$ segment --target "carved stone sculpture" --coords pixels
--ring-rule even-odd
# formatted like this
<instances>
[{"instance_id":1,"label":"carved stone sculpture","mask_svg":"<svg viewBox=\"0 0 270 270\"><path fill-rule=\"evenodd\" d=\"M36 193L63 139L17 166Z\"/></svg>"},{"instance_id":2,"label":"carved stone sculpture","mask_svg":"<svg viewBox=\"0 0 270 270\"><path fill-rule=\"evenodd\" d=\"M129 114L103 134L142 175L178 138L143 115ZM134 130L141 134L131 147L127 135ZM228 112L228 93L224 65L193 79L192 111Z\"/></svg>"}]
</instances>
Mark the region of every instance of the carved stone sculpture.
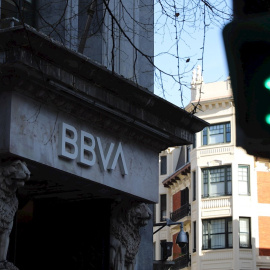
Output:
<instances>
[{"instance_id":1,"label":"carved stone sculpture","mask_svg":"<svg viewBox=\"0 0 270 270\"><path fill-rule=\"evenodd\" d=\"M134 270L135 261L135 257L138 251L141 239L139 231L140 227L147 225L148 221L151 217L152 214L151 211L145 203L139 203L135 202L131 203L123 202L114 207L112 211L111 225L110 248L110 270Z\"/></svg>"},{"instance_id":2,"label":"carved stone sculpture","mask_svg":"<svg viewBox=\"0 0 270 270\"><path fill-rule=\"evenodd\" d=\"M25 163L19 160L13 161L8 161L4 163L0 164L0 269L10 269L14 270L19 269L11 263L7 261L7 255L9 243L9 236L13 226L13 222L14 216L18 208L18 200L16 196L16 192L18 187L23 186L25 182L30 178L30 173Z\"/></svg>"}]
</instances>

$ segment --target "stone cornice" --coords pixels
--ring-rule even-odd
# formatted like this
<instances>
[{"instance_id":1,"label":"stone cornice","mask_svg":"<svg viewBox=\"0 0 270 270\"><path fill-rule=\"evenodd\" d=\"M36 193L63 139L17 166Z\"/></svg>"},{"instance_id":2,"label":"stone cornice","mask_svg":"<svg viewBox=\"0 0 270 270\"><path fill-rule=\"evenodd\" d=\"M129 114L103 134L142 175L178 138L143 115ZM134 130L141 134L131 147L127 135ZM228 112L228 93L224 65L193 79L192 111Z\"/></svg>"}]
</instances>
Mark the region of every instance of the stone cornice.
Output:
<instances>
[{"instance_id":1,"label":"stone cornice","mask_svg":"<svg viewBox=\"0 0 270 270\"><path fill-rule=\"evenodd\" d=\"M231 96L217 98L215 99L210 99L198 101L193 101L189 103L186 107L186 110L190 112L194 109L194 106L191 104L197 105L199 101L199 103L198 108L203 111L208 110L206 109L223 108L227 107L227 105L228 103L234 106L233 100L233 96L229 95Z\"/></svg>"},{"instance_id":2,"label":"stone cornice","mask_svg":"<svg viewBox=\"0 0 270 270\"><path fill-rule=\"evenodd\" d=\"M133 137L160 151L170 146L188 144L192 141L193 133L200 131L208 124L204 121L198 118L160 98L145 89L140 87L118 75L95 63L75 52L69 50L31 28L27 29L21 26L0 31L0 44L1 80L5 86L1 88L9 91L14 89L41 102L55 106L60 110L67 112L79 118L92 121L111 132L121 133L129 137Z\"/></svg>"}]
</instances>

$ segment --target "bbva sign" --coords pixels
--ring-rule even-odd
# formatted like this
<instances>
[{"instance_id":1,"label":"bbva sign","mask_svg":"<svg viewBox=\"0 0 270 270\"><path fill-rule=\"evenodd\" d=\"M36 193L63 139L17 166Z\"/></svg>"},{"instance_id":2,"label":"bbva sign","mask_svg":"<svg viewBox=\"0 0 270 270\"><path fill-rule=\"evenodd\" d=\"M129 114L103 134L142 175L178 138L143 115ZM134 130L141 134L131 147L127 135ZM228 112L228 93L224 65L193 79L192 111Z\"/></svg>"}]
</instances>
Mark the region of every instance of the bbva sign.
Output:
<instances>
[{"instance_id":1,"label":"bbva sign","mask_svg":"<svg viewBox=\"0 0 270 270\"><path fill-rule=\"evenodd\" d=\"M66 159L73 160L77 160L77 163L86 166L90 167L94 165L98 159L98 161L101 171L114 170L118 162L122 175L127 175L128 173L123 150L121 142L117 144L111 143L107 146L104 152L100 137L94 137L91 133L81 130L78 132L75 127L68 124L61 122L59 128L59 133L58 156Z\"/></svg>"}]
</instances>

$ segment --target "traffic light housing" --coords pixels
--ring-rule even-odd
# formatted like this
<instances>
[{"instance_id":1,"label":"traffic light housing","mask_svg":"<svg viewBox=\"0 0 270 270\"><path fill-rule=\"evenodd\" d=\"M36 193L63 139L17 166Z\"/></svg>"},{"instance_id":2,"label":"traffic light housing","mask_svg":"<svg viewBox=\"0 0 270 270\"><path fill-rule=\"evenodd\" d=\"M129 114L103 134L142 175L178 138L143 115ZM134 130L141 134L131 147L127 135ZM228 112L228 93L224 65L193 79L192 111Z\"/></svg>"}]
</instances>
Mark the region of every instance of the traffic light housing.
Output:
<instances>
[{"instance_id":1,"label":"traffic light housing","mask_svg":"<svg viewBox=\"0 0 270 270\"><path fill-rule=\"evenodd\" d=\"M161 244L161 257L162 257L161 259L165 261L166 260L172 255L172 252L173 242L163 242L159 243Z\"/></svg>"},{"instance_id":2,"label":"traffic light housing","mask_svg":"<svg viewBox=\"0 0 270 270\"><path fill-rule=\"evenodd\" d=\"M240 16L224 27L223 34L229 68L234 98L236 113L236 145L242 147L250 154L262 157L270 157L270 17L268 13L258 13L251 16Z\"/></svg>"}]
</instances>

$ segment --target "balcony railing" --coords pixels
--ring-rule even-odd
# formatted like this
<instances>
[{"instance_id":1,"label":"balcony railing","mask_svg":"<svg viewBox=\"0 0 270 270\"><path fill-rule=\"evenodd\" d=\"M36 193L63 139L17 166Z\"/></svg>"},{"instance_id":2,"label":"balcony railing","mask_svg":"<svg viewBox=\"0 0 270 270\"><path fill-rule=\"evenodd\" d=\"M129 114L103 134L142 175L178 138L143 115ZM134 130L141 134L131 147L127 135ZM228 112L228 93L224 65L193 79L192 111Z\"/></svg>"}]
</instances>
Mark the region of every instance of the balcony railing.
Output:
<instances>
[{"instance_id":1,"label":"balcony railing","mask_svg":"<svg viewBox=\"0 0 270 270\"><path fill-rule=\"evenodd\" d=\"M224 197L218 198L220 197L216 197L214 198L210 198L203 200L202 201L202 209L206 209L217 208L231 207L232 203L232 198L230 197Z\"/></svg>"},{"instance_id":2,"label":"balcony railing","mask_svg":"<svg viewBox=\"0 0 270 270\"><path fill-rule=\"evenodd\" d=\"M175 270L182 269L189 266L190 261L190 257L189 254L185 254L181 256L174 260L172 260L176 263L169 269L171 270Z\"/></svg>"},{"instance_id":3,"label":"balcony railing","mask_svg":"<svg viewBox=\"0 0 270 270\"><path fill-rule=\"evenodd\" d=\"M170 214L170 219L175 222L178 220L179 220L185 217L185 216L189 216L191 212L191 208L190 204L187 203L185 204L175 211Z\"/></svg>"}]
</instances>

